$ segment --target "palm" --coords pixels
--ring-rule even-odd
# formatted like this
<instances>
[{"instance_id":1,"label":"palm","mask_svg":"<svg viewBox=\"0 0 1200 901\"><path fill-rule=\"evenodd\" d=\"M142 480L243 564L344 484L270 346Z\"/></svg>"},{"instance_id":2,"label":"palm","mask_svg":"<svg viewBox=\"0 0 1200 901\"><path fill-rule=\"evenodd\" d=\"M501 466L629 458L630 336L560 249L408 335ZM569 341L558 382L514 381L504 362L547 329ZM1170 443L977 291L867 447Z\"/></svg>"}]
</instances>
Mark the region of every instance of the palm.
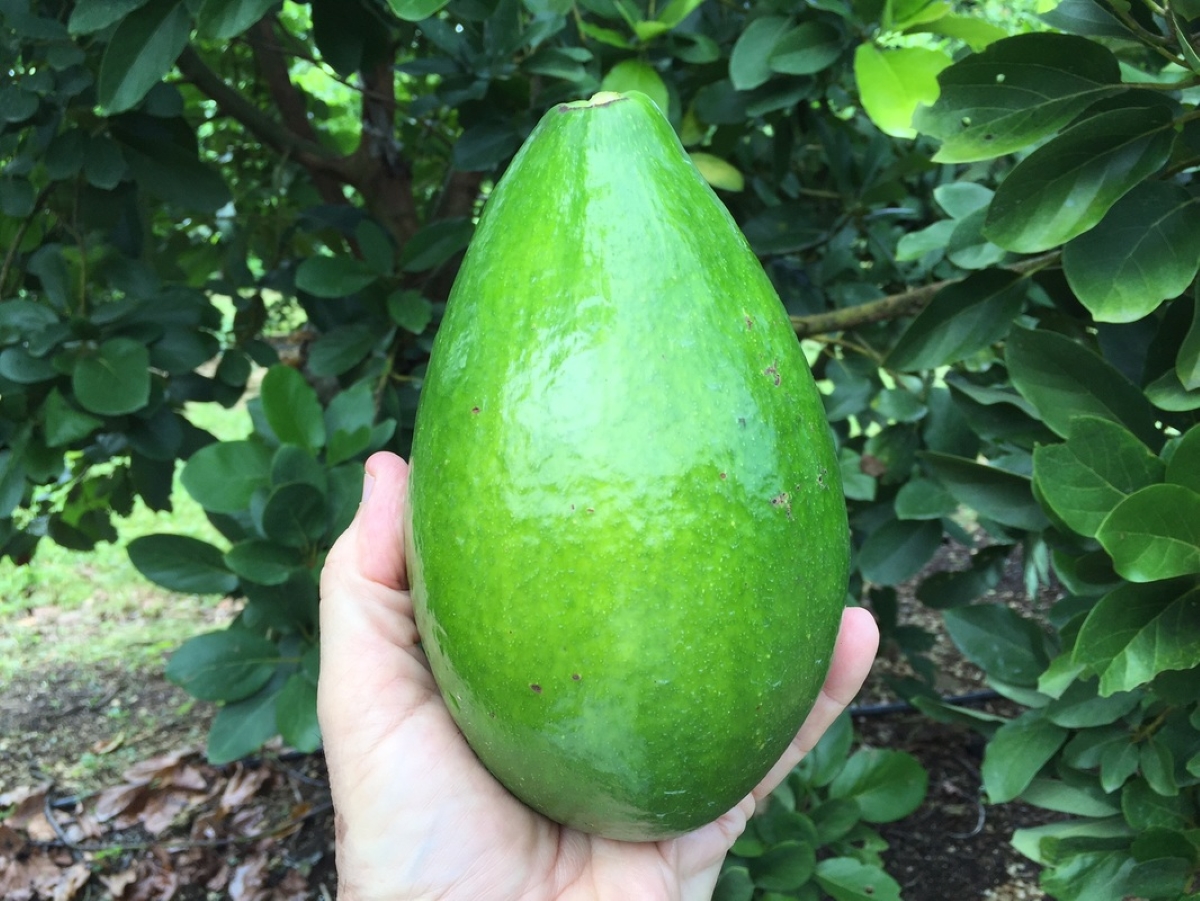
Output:
<instances>
[{"instance_id":1,"label":"palm","mask_svg":"<svg viewBox=\"0 0 1200 901\"><path fill-rule=\"evenodd\" d=\"M400 539L379 541L401 523L406 466L393 455L378 455L368 464L378 483L353 525L330 553L322 579L322 665L319 706L338 820L339 867L343 901L436 897L444 899L663 899L709 897L722 859L753 810L752 798L707 827L677 839L653 843L622 843L567 829L533 812L510 795L475 758L446 710L418 644ZM762 798L794 764L857 689L874 653L876 637L870 617L858 616L857 635L841 637L838 648L850 643L854 654L837 656L822 701L785 757L754 794ZM840 668L842 684L833 685Z\"/></svg>"}]
</instances>

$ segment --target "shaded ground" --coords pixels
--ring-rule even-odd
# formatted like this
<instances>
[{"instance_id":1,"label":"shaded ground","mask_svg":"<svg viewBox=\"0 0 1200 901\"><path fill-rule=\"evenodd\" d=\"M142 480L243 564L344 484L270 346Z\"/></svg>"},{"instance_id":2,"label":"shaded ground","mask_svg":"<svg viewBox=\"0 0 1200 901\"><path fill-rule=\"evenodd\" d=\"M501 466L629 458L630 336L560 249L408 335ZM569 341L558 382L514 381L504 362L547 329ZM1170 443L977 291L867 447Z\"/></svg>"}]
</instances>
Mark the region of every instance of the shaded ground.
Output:
<instances>
[{"instance_id":1,"label":"shaded ground","mask_svg":"<svg viewBox=\"0 0 1200 901\"><path fill-rule=\"evenodd\" d=\"M195 703L156 672L134 673L112 667L62 668L21 674L0 690L0 817L0 862L0 899L186 899L232 898L236 901L284 901L333 898L337 894L332 851L332 821L321 756L293 757L269 748L260 758L219 768L208 767L200 752L213 708ZM1013 829L1046 821L1046 813L1018 805L983 807L979 782L983 742L970 732L934 723L911 712L856 717L857 732L865 744L906 750L916 756L931 774L928 801L911 816L879 829L891 846L886 856L888 870L901 885L905 901L1020 901L1045 897L1036 886L1036 869L1008 844ZM950 695L981 687L980 675L941 637L930 654L938 666L940 690ZM863 698L868 703L894 699L882 677L907 675L904 659L885 653ZM935 628L939 618L913 601L909 590L900 594L902 621ZM998 599L1017 602L1021 591L1015 565L997 589ZM966 551L955 549L938 557L937 567L960 568ZM993 712L1011 715L1015 709L993 701Z\"/></svg>"}]
</instances>

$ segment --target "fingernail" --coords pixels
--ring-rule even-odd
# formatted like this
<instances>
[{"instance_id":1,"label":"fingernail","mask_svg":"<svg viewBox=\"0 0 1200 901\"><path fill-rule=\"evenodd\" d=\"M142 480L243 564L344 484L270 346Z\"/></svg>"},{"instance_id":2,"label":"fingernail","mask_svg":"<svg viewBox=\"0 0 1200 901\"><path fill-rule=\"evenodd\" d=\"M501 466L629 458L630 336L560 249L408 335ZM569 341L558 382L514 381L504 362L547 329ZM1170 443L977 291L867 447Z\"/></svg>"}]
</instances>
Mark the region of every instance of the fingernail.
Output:
<instances>
[{"instance_id":1,"label":"fingernail","mask_svg":"<svg viewBox=\"0 0 1200 901\"><path fill-rule=\"evenodd\" d=\"M366 503L373 488L375 481L374 475L365 471L361 499L361 503Z\"/></svg>"}]
</instances>

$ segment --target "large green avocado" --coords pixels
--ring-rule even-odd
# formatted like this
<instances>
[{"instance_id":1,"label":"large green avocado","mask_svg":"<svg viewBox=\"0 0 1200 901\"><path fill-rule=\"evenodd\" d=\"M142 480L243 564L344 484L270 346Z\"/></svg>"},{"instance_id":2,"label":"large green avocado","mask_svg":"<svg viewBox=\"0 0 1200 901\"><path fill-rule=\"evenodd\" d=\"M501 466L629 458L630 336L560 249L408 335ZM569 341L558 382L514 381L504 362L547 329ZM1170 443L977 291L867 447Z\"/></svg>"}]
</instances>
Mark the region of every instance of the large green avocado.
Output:
<instances>
[{"instance_id":1,"label":"large green avocado","mask_svg":"<svg viewBox=\"0 0 1200 901\"><path fill-rule=\"evenodd\" d=\"M848 528L836 461L819 395L781 302L731 217L688 159L669 124L646 96L605 93L551 109L524 145L489 200L452 292L424 380L412 453L408 563L421 641L448 707L478 757L515 796L560 823L613 838L644 841L675 836L715 819L743 798L778 759L816 698L830 662L848 579Z\"/></svg>"}]
</instances>

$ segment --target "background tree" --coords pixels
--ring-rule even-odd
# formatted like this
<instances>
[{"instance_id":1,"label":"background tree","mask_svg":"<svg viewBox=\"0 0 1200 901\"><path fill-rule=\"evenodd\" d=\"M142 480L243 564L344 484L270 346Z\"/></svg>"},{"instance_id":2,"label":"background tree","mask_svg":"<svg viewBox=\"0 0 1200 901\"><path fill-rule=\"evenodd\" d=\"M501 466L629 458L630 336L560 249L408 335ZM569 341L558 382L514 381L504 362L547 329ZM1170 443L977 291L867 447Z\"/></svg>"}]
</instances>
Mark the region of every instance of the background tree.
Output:
<instances>
[{"instance_id":1,"label":"background tree","mask_svg":"<svg viewBox=\"0 0 1200 901\"><path fill-rule=\"evenodd\" d=\"M870 605L915 676L893 686L931 716L969 724L990 738L982 774L993 803L1018 798L1071 816L1065 822L1016 835L1018 847L1045 865L1044 887L1059 899L1184 898L1197 892L1200 762L1200 336L1197 90L1200 80L1195 0L1068 0L1026 5L907 0L772 2L565 0L0 0L0 331L0 550L26 565L43 539L87 551L138 500L167 513L175 471L226 540L221 547L177 534L148 535L129 545L139 571L167 588L245 598L232 628L187 640L168 672L196 696L220 702L208 754L233 760L279 731L296 748L315 748L316 572L357 502L362 457L381 446L407 452L421 373L459 259L494 180L547 107L603 89L645 91L667 114L696 164L733 212L787 304L826 395L856 541L852 598ZM882 883L867 823L901 815L915 800L879 789L913 781L904 758L861 759L842 770L818 754L731 855L722 897L857 897ZM947 707L934 693L927 635L899 620L894 586L915 576L948 539L973 548L968 569L926 578L917 596L942 614L952 639L1024 713L1008 721ZM1062 598L1032 619L979 599L1019 552L1030 590L1056 579ZM188 419L196 404L238 404L253 378L250 438L219 443ZM834 866L805 856L818 843L835 843Z\"/></svg>"}]
</instances>

